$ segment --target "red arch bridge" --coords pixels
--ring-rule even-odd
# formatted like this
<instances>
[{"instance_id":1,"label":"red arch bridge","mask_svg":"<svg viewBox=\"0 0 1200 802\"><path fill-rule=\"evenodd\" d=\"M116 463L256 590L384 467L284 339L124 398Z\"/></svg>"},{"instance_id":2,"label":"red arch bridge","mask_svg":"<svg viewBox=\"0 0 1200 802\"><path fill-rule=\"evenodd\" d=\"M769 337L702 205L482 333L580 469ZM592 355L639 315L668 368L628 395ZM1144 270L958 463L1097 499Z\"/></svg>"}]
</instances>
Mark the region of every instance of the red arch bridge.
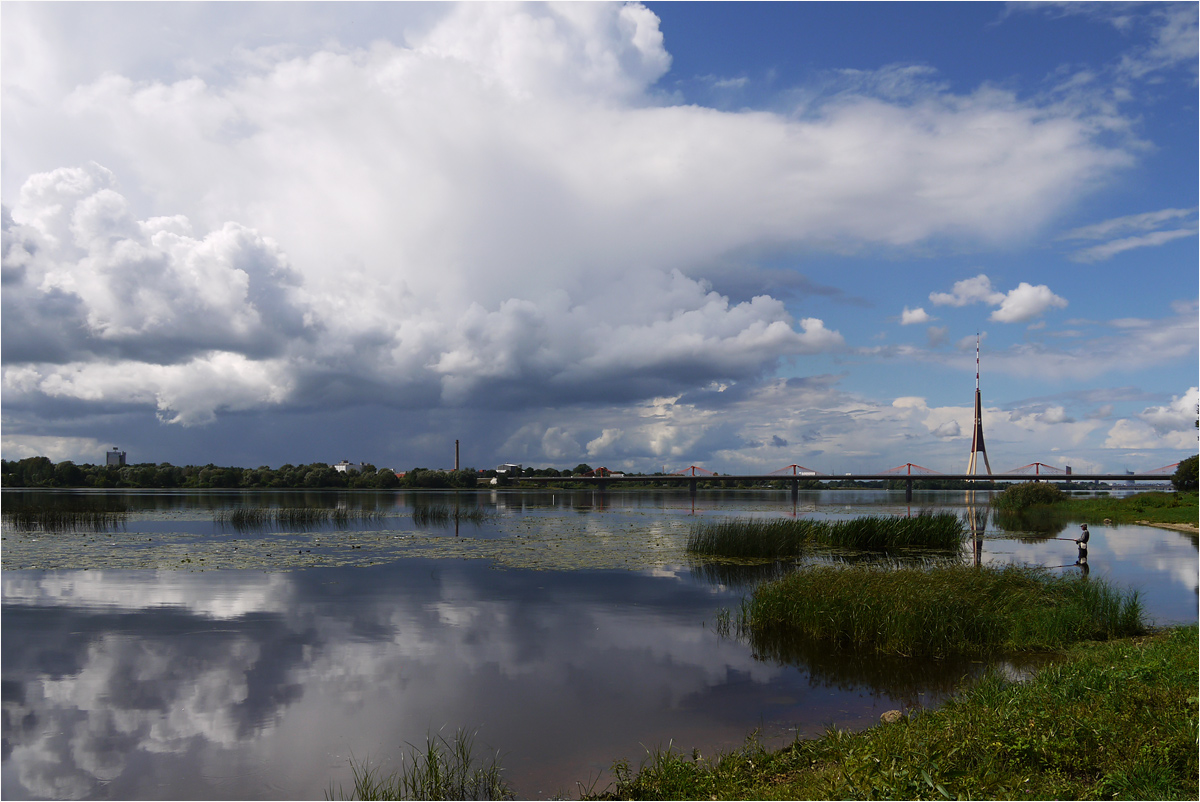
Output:
<instances>
[{"instance_id":1,"label":"red arch bridge","mask_svg":"<svg viewBox=\"0 0 1200 802\"><path fill-rule=\"evenodd\" d=\"M558 483L565 481L592 484L602 491L613 485L651 481L688 485L690 492L695 495L699 481L718 480L723 482L762 481L784 481L790 484L793 498L797 497L800 481L872 481L905 480L906 499L911 500L914 481L925 479L972 481L1060 481L1081 482L1114 481L1127 483L1169 480L1179 463L1140 473L1075 473L1070 470L1036 462L1004 472L989 474L943 473L911 463L875 473L826 474L797 465L790 465L767 474L720 474L698 466L692 466L670 474L624 474L601 467L587 473L568 477L521 477L519 481L539 484Z\"/></svg>"}]
</instances>

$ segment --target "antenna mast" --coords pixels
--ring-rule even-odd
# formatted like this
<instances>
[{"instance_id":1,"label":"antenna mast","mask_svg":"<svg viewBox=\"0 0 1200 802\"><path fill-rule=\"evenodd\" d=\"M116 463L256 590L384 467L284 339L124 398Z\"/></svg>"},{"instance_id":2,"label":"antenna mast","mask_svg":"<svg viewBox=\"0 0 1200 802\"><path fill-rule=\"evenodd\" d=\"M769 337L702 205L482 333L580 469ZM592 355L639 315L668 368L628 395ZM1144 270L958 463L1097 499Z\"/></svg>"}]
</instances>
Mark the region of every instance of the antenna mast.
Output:
<instances>
[{"instance_id":1,"label":"antenna mast","mask_svg":"<svg viewBox=\"0 0 1200 802\"><path fill-rule=\"evenodd\" d=\"M980 386L980 336L977 331L976 374L976 383L973 438L967 474L978 474L977 456L981 455L988 475L992 474L988 457L985 449L982 422L982 410Z\"/></svg>"}]
</instances>

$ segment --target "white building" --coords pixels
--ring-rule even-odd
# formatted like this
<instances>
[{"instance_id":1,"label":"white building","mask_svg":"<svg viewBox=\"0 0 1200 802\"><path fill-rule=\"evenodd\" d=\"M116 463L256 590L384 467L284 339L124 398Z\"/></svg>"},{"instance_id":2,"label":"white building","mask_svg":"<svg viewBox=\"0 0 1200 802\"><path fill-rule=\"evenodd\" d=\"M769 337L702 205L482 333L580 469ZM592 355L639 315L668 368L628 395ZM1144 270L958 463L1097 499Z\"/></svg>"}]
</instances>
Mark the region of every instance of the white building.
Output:
<instances>
[{"instance_id":1,"label":"white building","mask_svg":"<svg viewBox=\"0 0 1200 802\"><path fill-rule=\"evenodd\" d=\"M337 471L341 473L359 473L364 471L367 466L363 463L351 463L343 459L342 461L331 466Z\"/></svg>"}]
</instances>

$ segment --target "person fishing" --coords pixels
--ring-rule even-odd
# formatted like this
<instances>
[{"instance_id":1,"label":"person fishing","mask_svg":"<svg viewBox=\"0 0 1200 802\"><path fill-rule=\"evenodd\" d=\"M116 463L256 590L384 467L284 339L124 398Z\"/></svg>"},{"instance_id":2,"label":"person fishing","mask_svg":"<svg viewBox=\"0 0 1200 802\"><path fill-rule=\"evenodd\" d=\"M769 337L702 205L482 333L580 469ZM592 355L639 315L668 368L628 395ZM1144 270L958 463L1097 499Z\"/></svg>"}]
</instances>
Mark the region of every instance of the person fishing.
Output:
<instances>
[{"instance_id":1,"label":"person fishing","mask_svg":"<svg viewBox=\"0 0 1200 802\"><path fill-rule=\"evenodd\" d=\"M1090 535L1086 524L1081 524L1082 531L1079 538L1075 539L1078 549L1077 565L1081 567L1084 576L1088 576L1089 570L1087 561L1088 553L1088 542Z\"/></svg>"}]
</instances>

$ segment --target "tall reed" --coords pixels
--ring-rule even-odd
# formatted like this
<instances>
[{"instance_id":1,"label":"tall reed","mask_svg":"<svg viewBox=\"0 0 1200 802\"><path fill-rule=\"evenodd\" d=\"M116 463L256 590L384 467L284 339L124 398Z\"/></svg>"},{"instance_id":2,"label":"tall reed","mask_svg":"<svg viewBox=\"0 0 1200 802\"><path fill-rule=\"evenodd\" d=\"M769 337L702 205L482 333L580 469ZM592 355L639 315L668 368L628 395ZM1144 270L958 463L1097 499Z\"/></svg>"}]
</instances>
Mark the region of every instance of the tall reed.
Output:
<instances>
[{"instance_id":1,"label":"tall reed","mask_svg":"<svg viewBox=\"0 0 1200 802\"><path fill-rule=\"evenodd\" d=\"M273 526L290 529L327 525L346 526L353 522L376 520L386 517L386 513L374 510L351 510L344 508L310 507L278 508L239 508L223 509L214 512L214 522L231 526L240 531L264 529Z\"/></svg>"},{"instance_id":2,"label":"tall reed","mask_svg":"<svg viewBox=\"0 0 1200 802\"><path fill-rule=\"evenodd\" d=\"M436 504L415 504L412 511L412 519L417 526L445 526L453 522L467 522L476 525L480 525L496 518L496 513L477 506L463 508L442 503Z\"/></svg>"},{"instance_id":3,"label":"tall reed","mask_svg":"<svg viewBox=\"0 0 1200 802\"><path fill-rule=\"evenodd\" d=\"M45 503L9 503L4 507L3 516L5 522L19 531L71 532L77 531L99 532L116 530L124 526L129 508L124 502L101 496L59 497Z\"/></svg>"},{"instance_id":4,"label":"tall reed","mask_svg":"<svg viewBox=\"0 0 1200 802\"><path fill-rule=\"evenodd\" d=\"M1052 650L1076 641L1139 634L1144 628L1138 593L1120 593L1102 580L1077 576L1054 576L1044 569L1025 566L984 567L944 566L928 569L882 569L865 566L840 567L811 566L756 589L751 598L744 601L739 619L739 629L753 640L798 635L830 641L841 646L909 656L941 656L953 653Z\"/></svg>"},{"instance_id":5,"label":"tall reed","mask_svg":"<svg viewBox=\"0 0 1200 802\"><path fill-rule=\"evenodd\" d=\"M963 521L952 512L923 511L914 517L867 516L841 521L778 518L774 519L743 518L695 522L690 531L687 546L688 551L696 554L741 559L778 559L799 557L812 547L822 547L885 552L901 549L955 549L961 546L965 531Z\"/></svg>"},{"instance_id":6,"label":"tall reed","mask_svg":"<svg viewBox=\"0 0 1200 802\"><path fill-rule=\"evenodd\" d=\"M476 761L474 754L474 734L459 729L450 741L439 735L428 735L424 752L410 744L410 751L402 768L386 777L366 763L359 765L351 762L354 786L351 796L347 798L341 789L327 791L326 799L389 800L493 800L512 799L513 795L496 757L486 761Z\"/></svg>"}]
</instances>

